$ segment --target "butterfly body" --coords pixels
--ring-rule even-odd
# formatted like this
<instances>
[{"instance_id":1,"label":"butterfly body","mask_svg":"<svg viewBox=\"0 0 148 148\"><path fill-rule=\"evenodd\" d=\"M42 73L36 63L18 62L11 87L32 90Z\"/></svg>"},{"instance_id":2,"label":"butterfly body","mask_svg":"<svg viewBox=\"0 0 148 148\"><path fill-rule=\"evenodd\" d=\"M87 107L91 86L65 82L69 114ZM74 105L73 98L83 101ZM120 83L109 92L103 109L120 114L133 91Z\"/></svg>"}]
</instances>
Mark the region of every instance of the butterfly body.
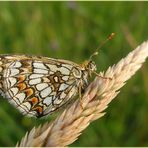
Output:
<instances>
[{"instance_id":1,"label":"butterfly body","mask_svg":"<svg viewBox=\"0 0 148 148\"><path fill-rule=\"evenodd\" d=\"M0 89L1 93L4 97L8 98L9 102L15 106L18 109L25 115L30 116L41 117L50 114L59 108L67 102L72 98L78 93L79 89L84 89L88 84L88 80L92 72L96 70L96 65L91 61L87 61L80 65L70 61L50 58L44 57L40 57L20 55L0 55Z\"/></svg>"}]
</instances>

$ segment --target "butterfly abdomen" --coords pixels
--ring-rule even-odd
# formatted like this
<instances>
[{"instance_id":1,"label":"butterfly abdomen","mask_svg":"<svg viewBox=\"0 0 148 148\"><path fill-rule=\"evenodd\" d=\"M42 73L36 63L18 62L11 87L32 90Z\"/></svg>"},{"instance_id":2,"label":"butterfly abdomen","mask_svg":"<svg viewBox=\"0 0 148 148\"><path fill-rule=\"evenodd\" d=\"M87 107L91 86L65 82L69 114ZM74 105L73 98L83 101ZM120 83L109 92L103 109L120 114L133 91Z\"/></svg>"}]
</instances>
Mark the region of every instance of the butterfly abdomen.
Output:
<instances>
[{"instance_id":1,"label":"butterfly abdomen","mask_svg":"<svg viewBox=\"0 0 148 148\"><path fill-rule=\"evenodd\" d=\"M0 93L3 97L4 96L4 92L3 81L3 70L4 72L3 61L1 57L0 58Z\"/></svg>"}]
</instances>

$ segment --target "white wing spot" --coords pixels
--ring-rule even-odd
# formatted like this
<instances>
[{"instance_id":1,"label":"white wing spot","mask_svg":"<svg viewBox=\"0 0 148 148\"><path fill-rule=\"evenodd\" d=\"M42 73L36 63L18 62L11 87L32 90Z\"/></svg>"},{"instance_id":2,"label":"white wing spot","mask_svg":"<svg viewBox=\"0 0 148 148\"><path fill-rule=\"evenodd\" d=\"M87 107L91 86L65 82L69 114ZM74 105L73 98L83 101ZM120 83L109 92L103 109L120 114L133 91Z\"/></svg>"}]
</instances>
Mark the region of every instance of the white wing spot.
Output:
<instances>
[{"instance_id":1,"label":"white wing spot","mask_svg":"<svg viewBox=\"0 0 148 148\"><path fill-rule=\"evenodd\" d=\"M48 70L40 69L36 69L35 67L34 72L34 73L43 74L48 74Z\"/></svg>"},{"instance_id":2,"label":"white wing spot","mask_svg":"<svg viewBox=\"0 0 148 148\"><path fill-rule=\"evenodd\" d=\"M69 75L70 74L70 70L66 69L68 68L62 67L58 69L60 70L59 71L64 75Z\"/></svg>"},{"instance_id":3,"label":"white wing spot","mask_svg":"<svg viewBox=\"0 0 148 148\"><path fill-rule=\"evenodd\" d=\"M13 97L13 100L16 102L17 106L20 104L19 99L18 99L15 97Z\"/></svg>"},{"instance_id":4,"label":"white wing spot","mask_svg":"<svg viewBox=\"0 0 148 148\"><path fill-rule=\"evenodd\" d=\"M54 100L54 104L58 105L64 100L61 99L59 100L58 98Z\"/></svg>"},{"instance_id":5,"label":"white wing spot","mask_svg":"<svg viewBox=\"0 0 148 148\"><path fill-rule=\"evenodd\" d=\"M73 67L73 66L68 64L62 64L63 67L67 67L70 71Z\"/></svg>"},{"instance_id":6,"label":"white wing spot","mask_svg":"<svg viewBox=\"0 0 148 148\"><path fill-rule=\"evenodd\" d=\"M69 77L70 76L64 76L61 78L65 81L67 81Z\"/></svg>"},{"instance_id":7,"label":"white wing spot","mask_svg":"<svg viewBox=\"0 0 148 148\"><path fill-rule=\"evenodd\" d=\"M15 62L10 65L10 67L14 68L18 68L21 67L22 64L18 61Z\"/></svg>"},{"instance_id":8,"label":"white wing spot","mask_svg":"<svg viewBox=\"0 0 148 148\"><path fill-rule=\"evenodd\" d=\"M47 104L45 105L50 105L52 102L52 96L48 97L46 97L43 101L43 103Z\"/></svg>"},{"instance_id":9,"label":"white wing spot","mask_svg":"<svg viewBox=\"0 0 148 148\"><path fill-rule=\"evenodd\" d=\"M59 91L62 91L66 89L69 85L63 83L63 84L60 85Z\"/></svg>"},{"instance_id":10,"label":"white wing spot","mask_svg":"<svg viewBox=\"0 0 148 148\"><path fill-rule=\"evenodd\" d=\"M38 79L33 79L29 81L30 86L31 85L33 85L37 84L41 82L41 78L36 78Z\"/></svg>"},{"instance_id":11,"label":"white wing spot","mask_svg":"<svg viewBox=\"0 0 148 148\"><path fill-rule=\"evenodd\" d=\"M39 69L43 69L47 70L47 69L43 63L38 62L34 62L33 65L35 68Z\"/></svg>"},{"instance_id":12,"label":"white wing spot","mask_svg":"<svg viewBox=\"0 0 148 148\"><path fill-rule=\"evenodd\" d=\"M6 69L8 70L4 70L4 77L8 77L10 74L10 69Z\"/></svg>"},{"instance_id":13,"label":"white wing spot","mask_svg":"<svg viewBox=\"0 0 148 148\"><path fill-rule=\"evenodd\" d=\"M65 98L67 94L63 93L65 92L63 91L60 96L60 100L61 99Z\"/></svg>"},{"instance_id":14,"label":"white wing spot","mask_svg":"<svg viewBox=\"0 0 148 148\"><path fill-rule=\"evenodd\" d=\"M11 73L10 76L14 76L18 74L19 74L19 70L17 69L10 69Z\"/></svg>"},{"instance_id":15,"label":"white wing spot","mask_svg":"<svg viewBox=\"0 0 148 148\"><path fill-rule=\"evenodd\" d=\"M31 74L30 77L30 79L39 78L45 76L42 74Z\"/></svg>"},{"instance_id":16,"label":"white wing spot","mask_svg":"<svg viewBox=\"0 0 148 148\"><path fill-rule=\"evenodd\" d=\"M21 63L17 61L14 66L15 67L17 67L18 68L22 66L22 64Z\"/></svg>"},{"instance_id":17,"label":"white wing spot","mask_svg":"<svg viewBox=\"0 0 148 148\"><path fill-rule=\"evenodd\" d=\"M24 101L25 97L25 93L20 93L15 96L15 97L19 99L20 103L22 103Z\"/></svg>"},{"instance_id":18,"label":"white wing spot","mask_svg":"<svg viewBox=\"0 0 148 148\"><path fill-rule=\"evenodd\" d=\"M24 102L22 105L22 107L24 107L29 111L31 108L31 104L28 102Z\"/></svg>"},{"instance_id":19,"label":"white wing spot","mask_svg":"<svg viewBox=\"0 0 148 148\"><path fill-rule=\"evenodd\" d=\"M55 82L58 82L58 77L56 75L54 78Z\"/></svg>"},{"instance_id":20,"label":"white wing spot","mask_svg":"<svg viewBox=\"0 0 148 148\"><path fill-rule=\"evenodd\" d=\"M51 75L55 73L52 71L49 72L50 76Z\"/></svg>"},{"instance_id":21,"label":"white wing spot","mask_svg":"<svg viewBox=\"0 0 148 148\"><path fill-rule=\"evenodd\" d=\"M14 97L18 92L18 88L16 87L14 87L9 90L13 93Z\"/></svg>"},{"instance_id":22,"label":"white wing spot","mask_svg":"<svg viewBox=\"0 0 148 148\"><path fill-rule=\"evenodd\" d=\"M16 78L13 77L9 77L8 79L10 83L11 88L17 81Z\"/></svg>"},{"instance_id":23,"label":"white wing spot","mask_svg":"<svg viewBox=\"0 0 148 148\"><path fill-rule=\"evenodd\" d=\"M36 87L38 91L39 89L39 91L44 89L44 88L48 87L48 84L46 83L40 83L42 84L37 84Z\"/></svg>"},{"instance_id":24,"label":"white wing spot","mask_svg":"<svg viewBox=\"0 0 148 148\"><path fill-rule=\"evenodd\" d=\"M51 92L52 91L50 87L47 88L42 91L41 91L40 95L42 96L40 97L44 97L43 98L48 96Z\"/></svg>"},{"instance_id":25,"label":"white wing spot","mask_svg":"<svg viewBox=\"0 0 148 148\"><path fill-rule=\"evenodd\" d=\"M56 72L58 68L57 67L56 65L52 65L46 64L50 69L51 71Z\"/></svg>"}]
</instances>

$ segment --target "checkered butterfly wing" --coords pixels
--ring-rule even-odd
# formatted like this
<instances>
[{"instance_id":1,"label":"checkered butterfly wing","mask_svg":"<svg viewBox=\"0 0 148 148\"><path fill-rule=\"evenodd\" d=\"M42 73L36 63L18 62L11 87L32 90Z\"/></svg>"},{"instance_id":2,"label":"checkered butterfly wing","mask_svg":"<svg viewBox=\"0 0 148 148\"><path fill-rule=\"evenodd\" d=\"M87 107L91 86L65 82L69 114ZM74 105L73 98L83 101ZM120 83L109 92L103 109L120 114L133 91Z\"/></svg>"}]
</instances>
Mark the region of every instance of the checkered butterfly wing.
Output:
<instances>
[{"instance_id":1,"label":"checkered butterfly wing","mask_svg":"<svg viewBox=\"0 0 148 148\"><path fill-rule=\"evenodd\" d=\"M12 104L24 114L24 115L40 117L44 116L53 112L68 101L77 91L77 83L76 79L73 74L73 70L79 66L74 63L63 60L59 60L48 58L37 57L21 56L1 56L1 70L2 76L1 87L2 95L6 96L11 104Z\"/></svg>"}]
</instances>

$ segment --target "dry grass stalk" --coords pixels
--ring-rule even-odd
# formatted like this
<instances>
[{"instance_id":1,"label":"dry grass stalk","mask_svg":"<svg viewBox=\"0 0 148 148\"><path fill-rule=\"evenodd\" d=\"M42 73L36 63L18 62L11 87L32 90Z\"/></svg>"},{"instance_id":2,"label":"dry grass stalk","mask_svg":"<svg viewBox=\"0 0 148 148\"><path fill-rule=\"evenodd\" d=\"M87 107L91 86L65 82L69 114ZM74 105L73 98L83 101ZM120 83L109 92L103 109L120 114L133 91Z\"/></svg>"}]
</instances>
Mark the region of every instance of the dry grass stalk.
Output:
<instances>
[{"instance_id":1,"label":"dry grass stalk","mask_svg":"<svg viewBox=\"0 0 148 148\"><path fill-rule=\"evenodd\" d=\"M94 120L95 120L101 117L106 113L103 112L107 107L108 105L112 100L119 92L119 90L126 82L132 75L134 75L137 70L141 67L143 62L144 62L148 55L148 41L146 42L145 42L139 46L133 51L127 55L128 56L123 59L120 60L118 64L108 68L108 70L103 74L102 72L101 75L103 76L112 78L112 80L107 79L95 78L95 79L89 86L85 92L83 98L83 105L84 109L81 108L79 100L77 100L69 107L64 110L64 112L51 123L46 123L42 126L37 127L39 128L34 128L28 133L25 136L17 146L21 147L30 146L66 146L74 142L85 128Z\"/></svg>"}]
</instances>

